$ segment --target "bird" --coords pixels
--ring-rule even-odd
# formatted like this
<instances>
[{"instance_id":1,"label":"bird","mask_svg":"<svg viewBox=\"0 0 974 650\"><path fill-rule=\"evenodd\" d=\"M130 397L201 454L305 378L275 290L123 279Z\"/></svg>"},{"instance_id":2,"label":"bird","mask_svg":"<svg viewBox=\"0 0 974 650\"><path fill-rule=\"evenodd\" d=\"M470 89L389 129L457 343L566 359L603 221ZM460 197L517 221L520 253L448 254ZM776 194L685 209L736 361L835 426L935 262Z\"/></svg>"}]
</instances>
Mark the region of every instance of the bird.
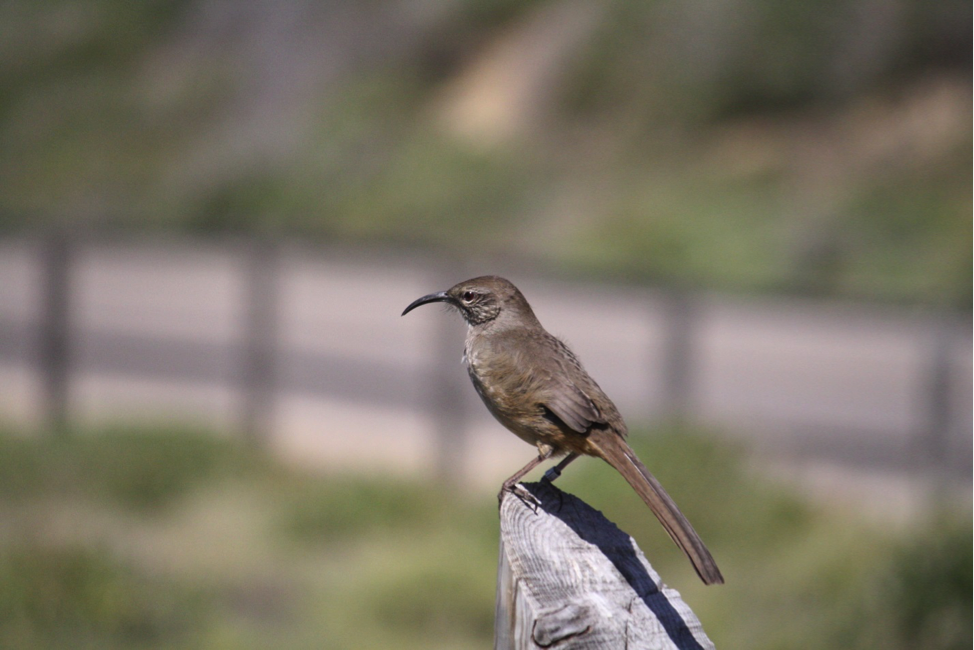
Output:
<instances>
[{"instance_id":1,"label":"bird","mask_svg":"<svg viewBox=\"0 0 974 650\"><path fill-rule=\"evenodd\" d=\"M500 276L488 275L463 281L446 290L422 296L405 307L402 316L422 305L440 302L456 309L468 325L462 359L475 389L492 415L511 432L538 449L538 455L504 482L498 499L515 489L522 477L548 458L565 457L545 474L545 480L555 480L569 463L582 455L600 458L616 469L649 507L678 547L686 554L704 584L721 584L725 581L711 553L670 496L625 441L629 430L615 405L583 367L578 359L565 343L545 330L517 286Z\"/></svg>"}]
</instances>

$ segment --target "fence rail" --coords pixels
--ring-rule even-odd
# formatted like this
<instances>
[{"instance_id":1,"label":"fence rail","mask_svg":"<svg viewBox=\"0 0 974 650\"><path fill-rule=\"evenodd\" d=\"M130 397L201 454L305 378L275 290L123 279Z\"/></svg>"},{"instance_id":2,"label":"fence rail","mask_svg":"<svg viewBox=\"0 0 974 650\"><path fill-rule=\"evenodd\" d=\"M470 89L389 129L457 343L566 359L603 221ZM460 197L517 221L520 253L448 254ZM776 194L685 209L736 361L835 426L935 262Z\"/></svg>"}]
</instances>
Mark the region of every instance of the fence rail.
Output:
<instances>
[{"instance_id":1,"label":"fence rail","mask_svg":"<svg viewBox=\"0 0 974 650\"><path fill-rule=\"evenodd\" d=\"M222 387L234 394L232 426L258 444L279 434L281 398L296 395L368 411L382 408L419 417L436 441L433 463L441 474L455 479L471 450L464 432L484 416L459 367L462 328L458 321L435 312L399 320L398 314L414 297L449 286L464 274L459 265L433 265L416 258L256 241L209 243L195 241L76 240L62 236L0 240L0 417L29 419L61 433L82 409L87 397L81 383L109 377ZM511 272L549 329L566 337L630 421L678 417L715 424L763 445L901 467L926 467L963 476L971 473L971 342L969 316L795 299L737 298L642 288L564 284L515 271ZM108 396L109 408L127 398Z\"/></svg>"}]
</instances>

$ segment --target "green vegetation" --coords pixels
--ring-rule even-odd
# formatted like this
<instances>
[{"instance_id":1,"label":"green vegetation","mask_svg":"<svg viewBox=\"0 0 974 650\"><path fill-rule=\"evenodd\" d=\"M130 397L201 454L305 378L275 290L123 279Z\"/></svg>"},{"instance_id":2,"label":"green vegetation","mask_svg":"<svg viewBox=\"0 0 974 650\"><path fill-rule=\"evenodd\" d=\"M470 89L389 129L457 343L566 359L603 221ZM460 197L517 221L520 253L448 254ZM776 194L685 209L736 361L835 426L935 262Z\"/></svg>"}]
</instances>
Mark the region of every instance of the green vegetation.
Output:
<instances>
[{"instance_id":1,"label":"green vegetation","mask_svg":"<svg viewBox=\"0 0 974 650\"><path fill-rule=\"evenodd\" d=\"M197 593L173 580L153 575L145 570L122 561L111 551L75 543L53 544L22 541L5 545L0 551L0 639L5 647L16 648L68 647L79 648L118 648L169 647L176 643L190 648L192 635L203 623L198 605L205 602Z\"/></svg>"},{"instance_id":2,"label":"green vegetation","mask_svg":"<svg viewBox=\"0 0 974 650\"><path fill-rule=\"evenodd\" d=\"M537 14L553 3L470 0L409 12L396 3L370 3L368 18L298 2L269 20L270 5L231 16L232 7L202 11L198 2L67 1L42 6L22 0L0 8L0 232L27 230L55 222L81 228L180 231L207 235L246 232L411 246L469 259L471 241L482 258L511 254L567 275L600 276L628 282L663 282L733 291L776 291L970 308L970 34L963 29L970 7L955 0L933 3L909 0L877 10L859 0L806 4L735 0L705 11L677 1L610 1L524 109L509 106L515 135L479 138L452 131L442 116L449 90L514 33L540 42ZM343 50L295 47L317 35L328 41L337 21L348 21ZM299 38L281 40L278 18L306 29Z\"/></svg>"},{"instance_id":3,"label":"green vegetation","mask_svg":"<svg viewBox=\"0 0 974 650\"><path fill-rule=\"evenodd\" d=\"M309 473L290 469L228 440L202 433L120 429L110 432L86 432L61 440L4 436L0 442L0 517L6 524L0 536L0 643L3 647L160 648L472 648L489 646L492 630L497 544L496 504L490 494L472 494L412 480ZM971 533L967 513L912 528L924 532L898 536L876 530L848 513L815 508L781 488L748 475L739 452L688 431L658 432L639 438L638 449L708 540L729 582L722 588L705 588L620 477L596 460L580 460L563 478L562 488L579 494L635 536L664 579L683 593L718 646L758 648L965 648L971 645Z\"/></svg>"},{"instance_id":4,"label":"green vegetation","mask_svg":"<svg viewBox=\"0 0 974 650\"><path fill-rule=\"evenodd\" d=\"M214 437L191 432L164 430L142 430L138 436L128 435L125 430L109 431L82 440L56 439L39 446L35 439L0 437L0 498L13 503L39 498L56 500L77 498L112 503L125 507L150 511L165 507L199 483L227 473L239 473L249 459L242 451Z\"/></svg>"}]
</instances>

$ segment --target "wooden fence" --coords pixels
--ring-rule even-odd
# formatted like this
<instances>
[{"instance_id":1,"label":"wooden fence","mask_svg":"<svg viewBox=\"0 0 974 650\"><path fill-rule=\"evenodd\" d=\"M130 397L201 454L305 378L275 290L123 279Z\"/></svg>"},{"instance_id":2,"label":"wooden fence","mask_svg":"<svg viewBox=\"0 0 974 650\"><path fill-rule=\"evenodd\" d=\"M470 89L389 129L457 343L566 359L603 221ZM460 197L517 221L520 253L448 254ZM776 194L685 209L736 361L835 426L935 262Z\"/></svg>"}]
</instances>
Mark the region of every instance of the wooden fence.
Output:
<instances>
[{"instance_id":1,"label":"wooden fence","mask_svg":"<svg viewBox=\"0 0 974 650\"><path fill-rule=\"evenodd\" d=\"M794 448L844 456L860 454L862 462L933 468L961 476L970 474L971 390L970 316L793 299L733 298L651 288L557 284L521 272L531 286L528 299L556 313L557 322L541 317L550 330L577 327L576 337L606 350L579 354L630 420L674 418L702 421L737 430L788 431ZM72 382L86 370L78 364L79 340L98 329L82 323L78 313L98 311L83 296L101 291L81 271L101 256L127 251L131 268L139 268L139 247L202 248L201 256L219 255L236 287L235 333L221 344L153 338L151 333L129 340L130 348L158 346L166 374L234 386L239 396L236 427L256 445L273 434L275 404L288 391L356 400L364 406L392 403L426 413L438 437L436 466L444 476L454 474L468 448L462 433L480 410L458 370L461 326L456 319L433 313L434 329L417 338L388 341L398 329L418 326L391 317L421 293L445 288L471 270L461 263L431 264L414 256L311 248L290 243L243 240L217 243L74 239L61 235L0 241L0 270L9 276L0 285L0 368L21 365L39 378L41 419L52 432L63 433L72 419ZM361 321L343 320L340 334L322 332L322 338L362 338L361 351L326 355L296 349L288 340L304 303L295 288L295 259L340 260L360 295L314 296L335 310L361 311ZM898 364L893 371L843 359L872 344L871 330L881 341L868 359ZM594 310L605 310L604 323L621 323L628 317L634 324L618 331L583 326ZM151 376L160 370L144 360L123 371ZM794 333L819 318L825 333ZM851 332L849 342L827 348L844 328ZM373 347L367 336L379 313L385 330L376 329ZM174 296L166 294L131 310L145 310ZM785 386L792 377L814 378L814 384ZM338 287L342 282L331 269L320 276ZM169 294L202 290L189 283ZM328 311L319 320L340 321L336 311ZM895 378L896 397L882 392ZM768 361L761 367L747 365L760 355ZM101 347L109 353L117 347L110 339ZM850 390L831 389L848 380ZM816 404L818 393L833 401ZM604 361L616 358L620 371ZM369 359L371 347L384 351Z\"/></svg>"}]
</instances>

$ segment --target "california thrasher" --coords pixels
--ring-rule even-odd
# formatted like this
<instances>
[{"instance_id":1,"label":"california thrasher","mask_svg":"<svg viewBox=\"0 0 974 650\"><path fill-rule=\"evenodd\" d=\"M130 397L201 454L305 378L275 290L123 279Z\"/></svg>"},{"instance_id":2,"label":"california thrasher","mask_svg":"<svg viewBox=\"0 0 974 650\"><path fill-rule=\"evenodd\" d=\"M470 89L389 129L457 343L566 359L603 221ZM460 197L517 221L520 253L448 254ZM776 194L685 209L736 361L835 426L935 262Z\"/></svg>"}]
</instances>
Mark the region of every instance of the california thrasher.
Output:
<instances>
[{"instance_id":1,"label":"california thrasher","mask_svg":"<svg viewBox=\"0 0 974 650\"><path fill-rule=\"evenodd\" d=\"M543 328L522 293L508 280L495 276L484 276L462 282L445 291L422 296L403 310L403 315L421 305L441 301L456 308L468 324L463 359L475 389L496 419L523 440L538 447L538 456L506 481L499 496L514 489L520 478L549 457L565 455L564 459L544 475L547 480L555 479L567 465L581 454L602 458L620 473L651 509L674 541L686 553L704 584L721 584L724 580L709 551L678 507L625 441L627 427L615 406L585 370L566 345Z\"/></svg>"}]
</instances>

